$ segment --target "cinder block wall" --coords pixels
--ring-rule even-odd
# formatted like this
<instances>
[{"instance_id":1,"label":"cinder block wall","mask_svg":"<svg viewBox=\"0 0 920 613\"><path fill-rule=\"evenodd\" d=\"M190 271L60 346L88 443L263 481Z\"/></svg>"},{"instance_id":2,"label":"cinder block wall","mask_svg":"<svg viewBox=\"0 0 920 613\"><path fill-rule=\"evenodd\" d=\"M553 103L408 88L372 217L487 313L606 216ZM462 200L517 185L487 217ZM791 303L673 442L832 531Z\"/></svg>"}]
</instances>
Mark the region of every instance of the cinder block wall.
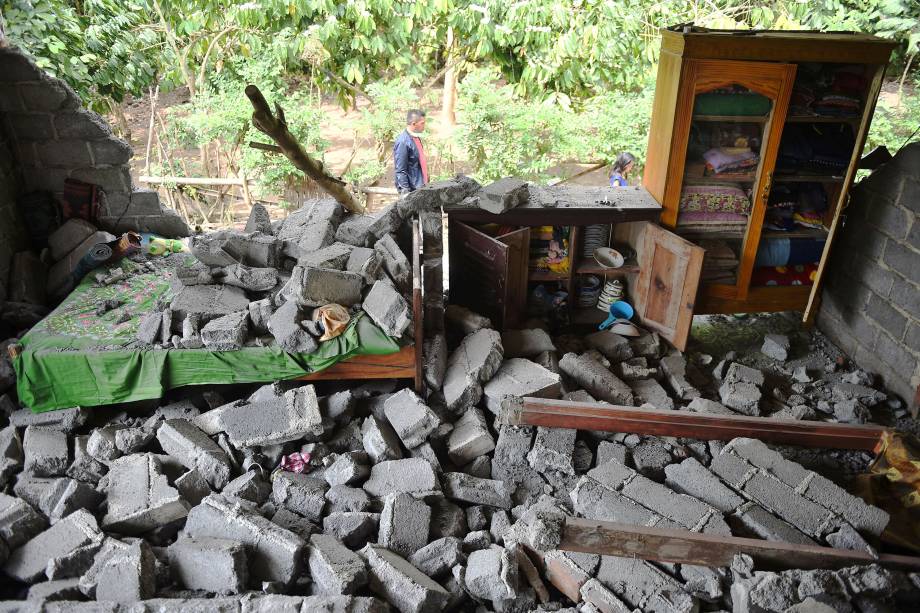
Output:
<instances>
[{"instance_id":1,"label":"cinder block wall","mask_svg":"<svg viewBox=\"0 0 920 613\"><path fill-rule=\"evenodd\" d=\"M0 124L0 301L6 300L8 294L7 290L12 258L15 253L28 247L25 231L22 225L16 201L19 191L19 180L16 174L15 165L10 140Z\"/></svg>"},{"instance_id":2,"label":"cinder block wall","mask_svg":"<svg viewBox=\"0 0 920 613\"><path fill-rule=\"evenodd\" d=\"M861 368L880 375L888 387L899 395L910 406L917 407L917 390L920 385L920 218L920 141L906 146L890 161L861 182L851 192L851 202L846 211L846 223L831 255L829 272L817 321L819 328L852 357Z\"/></svg>"},{"instance_id":3,"label":"cinder block wall","mask_svg":"<svg viewBox=\"0 0 920 613\"><path fill-rule=\"evenodd\" d=\"M133 152L127 143L114 137L106 121L97 114L82 108L79 98L67 84L46 74L16 47L0 47L0 120L10 138L12 152L21 177L23 191L48 190L60 196L64 188L64 180L69 177L98 185L102 191L99 226L116 233L132 230L155 233L170 237L188 236L188 226L176 212L161 205L156 191L134 189L128 164Z\"/></svg>"}]
</instances>

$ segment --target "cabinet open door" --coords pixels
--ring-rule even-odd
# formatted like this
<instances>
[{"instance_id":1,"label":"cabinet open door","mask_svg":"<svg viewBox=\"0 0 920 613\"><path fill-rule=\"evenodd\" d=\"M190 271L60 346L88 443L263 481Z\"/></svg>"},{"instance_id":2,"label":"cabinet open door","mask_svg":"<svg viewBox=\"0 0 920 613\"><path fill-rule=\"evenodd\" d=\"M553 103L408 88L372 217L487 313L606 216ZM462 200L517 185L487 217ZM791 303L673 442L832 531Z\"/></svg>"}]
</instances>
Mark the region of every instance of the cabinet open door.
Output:
<instances>
[{"instance_id":1,"label":"cabinet open door","mask_svg":"<svg viewBox=\"0 0 920 613\"><path fill-rule=\"evenodd\" d=\"M494 237L464 223L455 220L449 227L450 302L467 307L490 318L496 329L511 328L521 323L526 307L530 230L526 227Z\"/></svg>"},{"instance_id":2,"label":"cabinet open door","mask_svg":"<svg viewBox=\"0 0 920 613\"><path fill-rule=\"evenodd\" d=\"M615 228L615 239L629 244L636 252L639 271L628 278L628 295L643 326L658 333L681 351L685 350L690 330L705 250L698 246L655 224L648 222L618 224Z\"/></svg>"}]
</instances>

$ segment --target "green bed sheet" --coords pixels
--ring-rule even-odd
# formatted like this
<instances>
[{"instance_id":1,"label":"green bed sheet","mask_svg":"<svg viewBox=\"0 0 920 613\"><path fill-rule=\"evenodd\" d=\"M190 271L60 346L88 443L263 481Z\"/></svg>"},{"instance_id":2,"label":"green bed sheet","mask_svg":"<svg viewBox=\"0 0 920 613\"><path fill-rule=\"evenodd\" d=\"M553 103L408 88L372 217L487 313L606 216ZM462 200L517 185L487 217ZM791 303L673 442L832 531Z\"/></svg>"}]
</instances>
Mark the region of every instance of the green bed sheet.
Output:
<instances>
[{"instance_id":1,"label":"green bed sheet","mask_svg":"<svg viewBox=\"0 0 920 613\"><path fill-rule=\"evenodd\" d=\"M322 370L340 361L359 355L384 355L399 352L399 344L362 314L354 318L343 335L321 343L316 351L308 354L289 354L276 346L248 347L233 351L214 351L206 349L156 349L137 346L136 337L140 317L156 309L157 302L170 300L173 292L172 267L162 265L157 272L146 272L127 258L108 268L120 267L131 273L125 281L107 286L96 286L92 273L52 312L21 339L22 351L13 363L17 376L17 390L21 404L37 412L81 406L95 406L158 398L167 390L188 385L268 382L293 378ZM97 305L107 299L123 300L124 304L100 316L96 315ZM132 316L117 324L126 311Z\"/></svg>"}]
</instances>

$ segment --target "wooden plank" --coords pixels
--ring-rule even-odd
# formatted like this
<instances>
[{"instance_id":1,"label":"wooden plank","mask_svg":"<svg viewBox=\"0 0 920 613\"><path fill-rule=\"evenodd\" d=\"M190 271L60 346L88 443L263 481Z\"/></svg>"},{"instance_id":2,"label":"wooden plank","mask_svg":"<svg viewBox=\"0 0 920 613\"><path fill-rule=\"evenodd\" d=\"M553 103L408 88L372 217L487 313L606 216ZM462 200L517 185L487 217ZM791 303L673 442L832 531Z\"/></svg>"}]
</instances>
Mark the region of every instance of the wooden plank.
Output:
<instances>
[{"instance_id":1,"label":"wooden plank","mask_svg":"<svg viewBox=\"0 0 920 613\"><path fill-rule=\"evenodd\" d=\"M417 354L415 346L404 346L399 352L385 355L360 355L338 363L324 370L297 378L299 380L313 381L318 380L380 379L389 378L414 379L416 371Z\"/></svg>"},{"instance_id":2,"label":"wooden plank","mask_svg":"<svg viewBox=\"0 0 920 613\"><path fill-rule=\"evenodd\" d=\"M656 410L603 404L527 397L509 403L502 409L501 422L510 425L527 425L613 432L626 432L646 435L683 437L701 440L730 440L737 437L748 437L775 443L812 447L872 450L886 429L879 426L775 419L759 417L719 415L682 411Z\"/></svg>"},{"instance_id":3,"label":"wooden plank","mask_svg":"<svg viewBox=\"0 0 920 613\"><path fill-rule=\"evenodd\" d=\"M759 32L727 30L685 34L662 29L662 53L667 52L689 58L712 58L738 60L793 62L887 63L897 44L887 39L849 32L803 32L763 31Z\"/></svg>"},{"instance_id":4,"label":"wooden plank","mask_svg":"<svg viewBox=\"0 0 920 613\"><path fill-rule=\"evenodd\" d=\"M673 54L661 51L655 89L644 173L642 179L642 184L659 203L665 203L665 190L667 182L667 172L671 151L671 140L675 125L675 114L677 106L678 90L681 81L683 68L681 58Z\"/></svg>"},{"instance_id":5,"label":"wooden plank","mask_svg":"<svg viewBox=\"0 0 920 613\"><path fill-rule=\"evenodd\" d=\"M142 183L153 184L175 184L215 186L225 186L230 185L243 186L245 181L252 181L241 178L222 178L200 177L157 176L141 176L137 179Z\"/></svg>"},{"instance_id":6,"label":"wooden plank","mask_svg":"<svg viewBox=\"0 0 920 613\"><path fill-rule=\"evenodd\" d=\"M563 226L576 225L610 224L633 221L657 221L662 208L641 186L632 188L619 188L623 193L619 200L608 206L602 205L578 207L572 206L546 207L518 207L500 214L494 214L478 208L464 207L443 207L450 221L458 221L469 223L529 226L554 225Z\"/></svg>"},{"instance_id":7,"label":"wooden plank","mask_svg":"<svg viewBox=\"0 0 920 613\"><path fill-rule=\"evenodd\" d=\"M424 386L423 367L424 334L423 319L423 302L421 261L421 253L422 241L418 216L412 218L412 232L413 246L412 259L413 281L412 297L413 301L413 336L417 349L414 353L414 386L417 393L422 394Z\"/></svg>"},{"instance_id":8,"label":"wooden plank","mask_svg":"<svg viewBox=\"0 0 920 613\"><path fill-rule=\"evenodd\" d=\"M503 327L510 327L520 325L526 312L529 257L530 227L525 227L498 237L498 241L508 246L506 265L506 271L507 279L503 319Z\"/></svg>"},{"instance_id":9,"label":"wooden plank","mask_svg":"<svg viewBox=\"0 0 920 613\"><path fill-rule=\"evenodd\" d=\"M696 304L695 314L726 314L746 312L761 312L802 311L806 306L812 287L807 285L799 286L758 286L749 288L747 299L740 300L732 296L719 295L718 291L722 286L707 285L703 287Z\"/></svg>"},{"instance_id":10,"label":"wooden plank","mask_svg":"<svg viewBox=\"0 0 920 613\"><path fill-rule=\"evenodd\" d=\"M867 552L748 538L697 533L686 530L636 526L567 516L559 549L569 551L637 558L656 561L719 567L729 567L734 556L742 553L751 556L758 567L816 569L832 569L861 564L877 563L886 567L915 571L920 569L920 557L886 554L873 557Z\"/></svg>"}]
</instances>

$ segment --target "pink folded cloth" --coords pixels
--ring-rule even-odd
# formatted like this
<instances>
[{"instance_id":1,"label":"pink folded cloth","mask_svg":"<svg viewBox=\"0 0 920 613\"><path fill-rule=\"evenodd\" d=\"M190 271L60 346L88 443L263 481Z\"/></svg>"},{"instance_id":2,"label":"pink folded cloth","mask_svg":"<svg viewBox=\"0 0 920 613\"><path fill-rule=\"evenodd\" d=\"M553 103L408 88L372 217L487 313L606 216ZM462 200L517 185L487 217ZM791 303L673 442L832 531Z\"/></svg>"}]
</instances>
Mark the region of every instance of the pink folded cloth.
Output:
<instances>
[{"instance_id":1,"label":"pink folded cloth","mask_svg":"<svg viewBox=\"0 0 920 613\"><path fill-rule=\"evenodd\" d=\"M296 473L300 473L307 472L310 468L311 453L295 452L285 456L283 456L278 468L285 471Z\"/></svg>"}]
</instances>

